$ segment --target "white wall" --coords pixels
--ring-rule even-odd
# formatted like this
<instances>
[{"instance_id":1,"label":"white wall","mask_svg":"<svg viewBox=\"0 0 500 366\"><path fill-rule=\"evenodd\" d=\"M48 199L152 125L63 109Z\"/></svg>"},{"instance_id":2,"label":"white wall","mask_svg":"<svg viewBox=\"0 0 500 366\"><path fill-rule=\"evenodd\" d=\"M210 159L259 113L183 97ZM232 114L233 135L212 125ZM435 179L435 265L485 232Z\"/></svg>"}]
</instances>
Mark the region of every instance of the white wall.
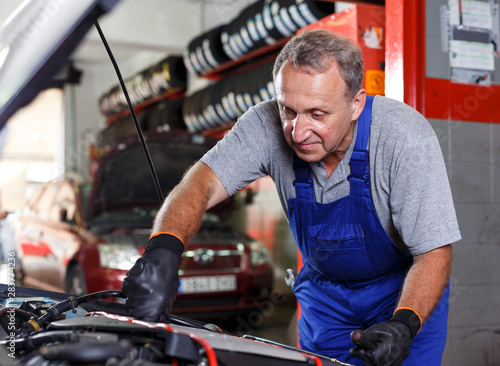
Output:
<instances>
[{"instance_id":1,"label":"white wall","mask_svg":"<svg viewBox=\"0 0 500 366\"><path fill-rule=\"evenodd\" d=\"M30 105L19 110L10 120L5 131L7 137L1 149L0 170L0 211L13 211L21 209L26 199L31 193L31 183L50 180L57 177L65 171L62 159L62 134L63 130L62 111L62 92L58 89L49 89L38 95Z\"/></svg>"}]
</instances>

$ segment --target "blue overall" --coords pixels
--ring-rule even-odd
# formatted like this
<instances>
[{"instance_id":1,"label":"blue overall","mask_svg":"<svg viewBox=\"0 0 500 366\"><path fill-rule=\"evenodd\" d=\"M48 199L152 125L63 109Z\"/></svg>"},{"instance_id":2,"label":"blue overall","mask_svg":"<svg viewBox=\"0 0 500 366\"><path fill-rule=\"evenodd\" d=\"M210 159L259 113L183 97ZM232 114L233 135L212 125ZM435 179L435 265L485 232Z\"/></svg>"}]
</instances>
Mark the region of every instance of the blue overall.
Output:
<instances>
[{"instance_id":1,"label":"blue overall","mask_svg":"<svg viewBox=\"0 0 500 366\"><path fill-rule=\"evenodd\" d=\"M368 156L368 145L373 97L369 96L364 109L358 121L357 136L350 162L351 172L349 177L350 195L332 202L323 204L315 201L310 165L295 156L294 162L296 198L288 200L289 223L303 259L303 265L294 284L294 291L301 307L301 316L298 321L299 343L302 348L357 365L364 365L359 359L350 357L348 350L354 346L350 340L350 332L355 329L365 329L373 324L386 321L392 316L405 275L412 263L411 255L403 253L392 241L385 231L375 211L371 196ZM437 308L412 343L409 357L405 360L404 365L440 365L446 338L446 327L448 308L448 287Z\"/></svg>"}]
</instances>

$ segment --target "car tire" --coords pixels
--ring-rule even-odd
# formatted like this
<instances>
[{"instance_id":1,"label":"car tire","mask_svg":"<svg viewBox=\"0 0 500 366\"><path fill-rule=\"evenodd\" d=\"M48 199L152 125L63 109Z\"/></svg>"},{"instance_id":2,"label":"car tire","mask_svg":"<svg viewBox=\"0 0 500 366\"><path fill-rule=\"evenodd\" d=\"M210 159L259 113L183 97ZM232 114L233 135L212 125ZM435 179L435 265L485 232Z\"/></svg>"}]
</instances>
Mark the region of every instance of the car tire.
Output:
<instances>
[{"instance_id":1,"label":"car tire","mask_svg":"<svg viewBox=\"0 0 500 366\"><path fill-rule=\"evenodd\" d=\"M77 296L81 296L87 294L86 284L84 274L79 264L74 264L68 267L65 284L65 292Z\"/></svg>"}]
</instances>

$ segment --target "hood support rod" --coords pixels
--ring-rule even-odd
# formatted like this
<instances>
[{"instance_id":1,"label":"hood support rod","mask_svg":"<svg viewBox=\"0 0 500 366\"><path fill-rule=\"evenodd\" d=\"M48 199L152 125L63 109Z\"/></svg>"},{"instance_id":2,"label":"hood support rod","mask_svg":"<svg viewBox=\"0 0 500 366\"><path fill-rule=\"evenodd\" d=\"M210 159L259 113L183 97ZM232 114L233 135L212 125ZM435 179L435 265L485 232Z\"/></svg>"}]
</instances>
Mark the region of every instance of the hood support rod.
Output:
<instances>
[{"instance_id":1,"label":"hood support rod","mask_svg":"<svg viewBox=\"0 0 500 366\"><path fill-rule=\"evenodd\" d=\"M164 199L159 181L154 167L153 162L145 141L144 136L133 107L127 90L119 68L106 39L97 21L96 20L95 25L100 37L112 63L115 70L125 97L132 117L138 134L146 157L149 167L155 186L160 203L162 203Z\"/></svg>"}]
</instances>

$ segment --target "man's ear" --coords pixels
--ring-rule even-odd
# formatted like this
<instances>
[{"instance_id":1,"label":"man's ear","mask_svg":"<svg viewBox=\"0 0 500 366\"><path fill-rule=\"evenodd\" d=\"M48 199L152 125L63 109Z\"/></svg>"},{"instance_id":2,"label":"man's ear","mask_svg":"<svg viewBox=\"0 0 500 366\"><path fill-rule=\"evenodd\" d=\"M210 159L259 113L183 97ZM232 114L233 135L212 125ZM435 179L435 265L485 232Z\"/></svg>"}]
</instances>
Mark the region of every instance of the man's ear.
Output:
<instances>
[{"instance_id":1,"label":"man's ear","mask_svg":"<svg viewBox=\"0 0 500 366\"><path fill-rule=\"evenodd\" d=\"M360 90L353 99L351 103L352 112L352 116L351 120L354 121L358 119L364 108L366 100L366 90L364 89L360 89Z\"/></svg>"}]
</instances>

